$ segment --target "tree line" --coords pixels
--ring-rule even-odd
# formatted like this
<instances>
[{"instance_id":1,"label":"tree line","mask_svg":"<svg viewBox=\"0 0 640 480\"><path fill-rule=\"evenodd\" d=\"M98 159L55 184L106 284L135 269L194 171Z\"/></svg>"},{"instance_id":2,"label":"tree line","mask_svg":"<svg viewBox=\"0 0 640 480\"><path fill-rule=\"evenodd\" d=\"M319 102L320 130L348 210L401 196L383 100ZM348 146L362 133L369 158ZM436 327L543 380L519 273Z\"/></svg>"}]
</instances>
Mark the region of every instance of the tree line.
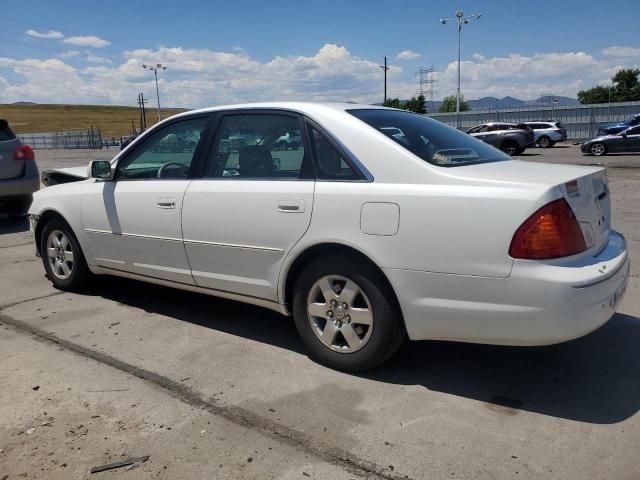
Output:
<instances>
[{"instance_id":1,"label":"tree line","mask_svg":"<svg viewBox=\"0 0 640 480\"><path fill-rule=\"evenodd\" d=\"M601 85L585 90L579 91L577 95L579 101L583 104L592 104L613 102L640 101L640 83L638 79L640 75L640 69L620 69L611 79L611 86L605 86Z\"/></svg>"}]
</instances>

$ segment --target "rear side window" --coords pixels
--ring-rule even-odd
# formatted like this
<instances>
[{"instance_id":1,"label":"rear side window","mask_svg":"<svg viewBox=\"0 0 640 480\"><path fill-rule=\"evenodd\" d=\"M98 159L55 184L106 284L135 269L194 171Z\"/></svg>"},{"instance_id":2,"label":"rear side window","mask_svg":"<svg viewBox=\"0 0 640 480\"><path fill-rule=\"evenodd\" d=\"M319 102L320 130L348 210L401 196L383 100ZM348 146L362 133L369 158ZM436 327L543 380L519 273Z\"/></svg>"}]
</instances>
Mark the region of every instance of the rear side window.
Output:
<instances>
[{"instance_id":1,"label":"rear side window","mask_svg":"<svg viewBox=\"0 0 640 480\"><path fill-rule=\"evenodd\" d=\"M8 141L13 140L17 137L14 133L10 128L7 121L5 120L1 120L0 118L0 141Z\"/></svg>"},{"instance_id":2,"label":"rear side window","mask_svg":"<svg viewBox=\"0 0 640 480\"><path fill-rule=\"evenodd\" d=\"M354 109L347 112L374 128L392 140L423 160L436 166L450 167L498 161L510 160L509 156L489 145L463 132L459 131L440 122L424 116L408 112L394 110L376 109Z\"/></svg>"},{"instance_id":3,"label":"rear side window","mask_svg":"<svg viewBox=\"0 0 640 480\"><path fill-rule=\"evenodd\" d=\"M359 177L335 148L316 128L310 126L310 137L311 147L314 151L316 162L316 174L317 178L327 180L351 180L358 179ZM393 129L388 133L393 134Z\"/></svg>"}]
</instances>

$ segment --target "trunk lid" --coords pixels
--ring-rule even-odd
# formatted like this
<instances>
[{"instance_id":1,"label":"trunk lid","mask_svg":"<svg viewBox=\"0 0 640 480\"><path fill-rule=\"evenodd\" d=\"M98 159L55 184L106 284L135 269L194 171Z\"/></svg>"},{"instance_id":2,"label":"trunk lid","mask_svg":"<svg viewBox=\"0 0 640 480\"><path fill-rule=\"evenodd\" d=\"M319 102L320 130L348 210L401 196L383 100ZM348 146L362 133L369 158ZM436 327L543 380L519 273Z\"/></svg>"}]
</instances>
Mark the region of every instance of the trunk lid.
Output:
<instances>
[{"instance_id":1,"label":"trunk lid","mask_svg":"<svg viewBox=\"0 0 640 480\"><path fill-rule=\"evenodd\" d=\"M588 175L584 175L560 185L562 193L572 209L581 227L588 248L594 248L598 250L607 244L611 225L611 217L610 196L606 171L602 169Z\"/></svg>"},{"instance_id":2,"label":"trunk lid","mask_svg":"<svg viewBox=\"0 0 640 480\"><path fill-rule=\"evenodd\" d=\"M466 166L456 169L455 175L477 181L529 185L538 185L546 189L557 187L572 209L581 227L588 248L598 250L607 243L611 224L611 217L610 196L605 168L571 165L536 163L514 160Z\"/></svg>"}]
</instances>

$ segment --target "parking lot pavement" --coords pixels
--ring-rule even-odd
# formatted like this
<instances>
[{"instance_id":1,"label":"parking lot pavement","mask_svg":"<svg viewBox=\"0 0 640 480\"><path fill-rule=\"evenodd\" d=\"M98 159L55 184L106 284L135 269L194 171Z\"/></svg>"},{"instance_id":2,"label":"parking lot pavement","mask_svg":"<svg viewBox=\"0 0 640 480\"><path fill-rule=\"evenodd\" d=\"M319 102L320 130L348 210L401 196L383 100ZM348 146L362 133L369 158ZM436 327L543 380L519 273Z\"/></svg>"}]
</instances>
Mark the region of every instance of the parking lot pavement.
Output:
<instances>
[{"instance_id":1,"label":"parking lot pavement","mask_svg":"<svg viewBox=\"0 0 640 480\"><path fill-rule=\"evenodd\" d=\"M179 470L196 461L211 475L214 462L207 463L207 448L199 448L200 415L209 414L272 440L319 462L352 469L345 478L358 474L375 478L604 478L631 479L640 476L637 454L640 449L640 348L640 272L634 258L640 258L640 169L614 167L608 171L613 200L613 225L627 236L632 258L632 278L619 312L607 325L585 338L549 348L516 348L431 342L407 343L389 363L366 375L348 375L319 366L308 359L291 320L252 306L120 279L104 279L84 295L57 292L51 288L24 232L0 218L0 261L3 266L0 288L0 315L10 337L2 346L2 383L26 389L24 378L60 371L60 385L75 386L74 370L79 369L76 391L105 389L107 385L135 384L149 404L149 420L124 408L127 392L111 396L114 407L105 411L104 423L115 425L119 420L132 426L115 437L105 434L95 452L144 454L142 446L153 442L141 420L159 423L153 406L182 418L181 407L197 418L195 429L186 421L170 442L154 444L153 458L162 456ZM0 425L0 467L7 461L7 445L14 445L17 425L27 425L43 407L35 398L21 392L0 401L13 411L11 426ZM81 422L82 407L67 397L63 388L58 394L70 416L64 432ZM554 148L527 160L555 159L564 151ZM40 463L23 461L29 477L40 475ZM180 478L180 474L165 475L154 462L148 477ZM96 374L80 375L88 361ZM30 447L11 447L11 458ZM297 462L292 478L305 478ZM195 458L184 453L194 446L199 450ZM33 372L20 377L18 364ZM46 455L45 448L37 448L34 458ZM29 341L37 345L31 361ZM37 360L42 349L48 361ZM62 351L49 347L53 340ZM274 466L284 459L273 456ZM123 444L141 448L122 449Z\"/></svg>"}]
</instances>

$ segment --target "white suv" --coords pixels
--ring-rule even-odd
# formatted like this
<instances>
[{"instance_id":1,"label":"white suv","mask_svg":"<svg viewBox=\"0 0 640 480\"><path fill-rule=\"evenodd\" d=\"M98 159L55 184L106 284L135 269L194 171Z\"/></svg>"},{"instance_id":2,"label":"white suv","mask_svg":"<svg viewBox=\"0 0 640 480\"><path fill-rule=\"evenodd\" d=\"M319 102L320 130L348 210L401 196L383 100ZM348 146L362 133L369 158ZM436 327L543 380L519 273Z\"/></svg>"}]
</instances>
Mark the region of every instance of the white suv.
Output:
<instances>
[{"instance_id":1,"label":"white suv","mask_svg":"<svg viewBox=\"0 0 640 480\"><path fill-rule=\"evenodd\" d=\"M546 121L533 121L524 123L533 129L535 136L535 141L538 146L542 148L551 148L558 142L567 140L567 135L566 130L560 122Z\"/></svg>"}]
</instances>

